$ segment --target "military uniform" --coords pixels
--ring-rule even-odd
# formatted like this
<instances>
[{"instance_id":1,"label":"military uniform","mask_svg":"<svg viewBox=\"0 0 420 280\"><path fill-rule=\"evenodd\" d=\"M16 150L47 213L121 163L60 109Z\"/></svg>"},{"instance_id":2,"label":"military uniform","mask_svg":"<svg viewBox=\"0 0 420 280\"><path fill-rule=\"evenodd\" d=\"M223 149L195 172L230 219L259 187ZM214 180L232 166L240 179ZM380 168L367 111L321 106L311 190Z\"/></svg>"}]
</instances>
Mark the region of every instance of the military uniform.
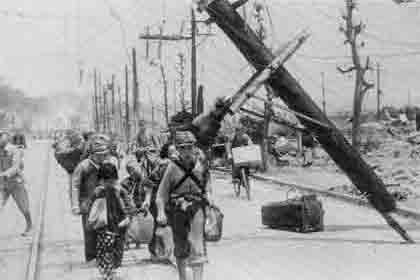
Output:
<instances>
[{"instance_id":1,"label":"military uniform","mask_svg":"<svg viewBox=\"0 0 420 280\"><path fill-rule=\"evenodd\" d=\"M191 171L200 182L200 187L192 178L188 177L178 186L179 182L183 179L185 172L179 165L173 162L169 163L159 187L157 194L157 200L160 200L166 207L166 214L168 217L168 221L173 230L175 249L174 254L176 258L186 259L188 263L203 263L207 262L204 237L204 228L205 216L204 209L207 203L206 196L208 192L208 186L206 180L206 170L199 160L197 159L193 168Z\"/></svg>"},{"instance_id":2,"label":"military uniform","mask_svg":"<svg viewBox=\"0 0 420 280\"><path fill-rule=\"evenodd\" d=\"M23 151L17 147L9 143L2 149L0 149L0 172L5 176L0 178L0 208L3 208L11 194L16 203L18 207L22 212L26 211L29 212L29 204L28 195L25 187L25 183L23 173L24 164L23 163Z\"/></svg>"}]
</instances>

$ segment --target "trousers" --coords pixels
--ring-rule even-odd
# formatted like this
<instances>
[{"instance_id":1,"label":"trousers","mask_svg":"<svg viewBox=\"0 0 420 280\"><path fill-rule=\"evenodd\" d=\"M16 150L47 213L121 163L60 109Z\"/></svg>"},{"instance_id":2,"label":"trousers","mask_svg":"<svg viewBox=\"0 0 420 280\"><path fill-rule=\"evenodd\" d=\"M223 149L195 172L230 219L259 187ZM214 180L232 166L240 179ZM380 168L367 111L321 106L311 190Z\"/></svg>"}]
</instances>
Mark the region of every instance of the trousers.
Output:
<instances>
[{"instance_id":1,"label":"trousers","mask_svg":"<svg viewBox=\"0 0 420 280\"><path fill-rule=\"evenodd\" d=\"M97 234L94 230L89 230L87 227L88 214L82 214L82 223L83 231L85 255L85 260L88 262L95 259L97 254L97 247L96 249L97 243Z\"/></svg>"}]
</instances>

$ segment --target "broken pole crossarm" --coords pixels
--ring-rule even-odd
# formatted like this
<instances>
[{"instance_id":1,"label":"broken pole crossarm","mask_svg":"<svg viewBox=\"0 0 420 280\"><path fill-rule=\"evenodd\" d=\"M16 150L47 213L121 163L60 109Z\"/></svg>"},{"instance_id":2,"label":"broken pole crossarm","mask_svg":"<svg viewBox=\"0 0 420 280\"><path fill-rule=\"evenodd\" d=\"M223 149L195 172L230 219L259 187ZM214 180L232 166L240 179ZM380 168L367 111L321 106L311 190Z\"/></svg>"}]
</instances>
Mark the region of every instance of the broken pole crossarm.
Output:
<instances>
[{"instance_id":1,"label":"broken pole crossarm","mask_svg":"<svg viewBox=\"0 0 420 280\"><path fill-rule=\"evenodd\" d=\"M305 32L302 32L299 34L276 52L276 57L272 60L268 66L254 74L232 97L232 103L229 109L234 113L238 112L241 107L252 97L256 94L256 93L278 68L282 66L302 45L310 35Z\"/></svg>"},{"instance_id":2,"label":"broken pole crossarm","mask_svg":"<svg viewBox=\"0 0 420 280\"><path fill-rule=\"evenodd\" d=\"M172 35L148 34L144 34L139 36L140 39L155 40L167 40L171 41L171 40L175 41L184 40L190 40L191 38L191 36L187 36L179 35L176 34Z\"/></svg>"},{"instance_id":3,"label":"broken pole crossarm","mask_svg":"<svg viewBox=\"0 0 420 280\"><path fill-rule=\"evenodd\" d=\"M271 119L272 119L272 123L273 122L280 125L284 125L291 128L301 131L305 131L306 129L303 127L295 125L284 120L278 118L277 116L273 115ZM264 114L250 110L246 108L242 108L239 110L250 115L261 118L264 118Z\"/></svg>"},{"instance_id":4,"label":"broken pole crossarm","mask_svg":"<svg viewBox=\"0 0 420 280\"><path fill-rule=\"evenodd\" d=\"M237 9L242 6L248 2L248 0L238 0L232 3L232 7L235 9Z\"/></svg>"},{"instance_id":5,"label":"broken pole crossarm","mask_svg":"<svg viewBox=\"0 0 420 280\"><path fill-rule=\"evenodd\" d=\"M366 193L369 201L380 213L388 213L396 210L396 204L394 199L388 192L383 181L379 178L368 164L363 159L358 151L353 147L304 90L288 71L283 67L279 67L271 76L268 83L273 90L274 94L282 99L288 107L295 111L299 112L330 126L331 130L325 130L301 117L297 116L300 122L309 130L313 132L319 142L325 150L335 162L346 174L357 188L363 193ZM214 0L212 1L202 1L198 3L200 9L204 9L229 38L250 63L259 71L265 68L275 57L257 36L253 30L245 23L241 17L227 0ZM401 234L394 226L393 228L401 235Z\"/></svg>"},{"instance_id":6,"label":"broken pole crossarm","mask_svg":"<svg viewBox=\"0 0 420 280\"><path fill-rule=\"evenodd\" d=\"M317 120L300 113L292 110L286 107L276 103L273 103L272 106L284 111L288 112L305 119L310 122L326 129L331 129L330 126ZM254 96L253 98L264 102L267 102L267 100L263 98L258 96Z\"/></svg>"}]
</instances>

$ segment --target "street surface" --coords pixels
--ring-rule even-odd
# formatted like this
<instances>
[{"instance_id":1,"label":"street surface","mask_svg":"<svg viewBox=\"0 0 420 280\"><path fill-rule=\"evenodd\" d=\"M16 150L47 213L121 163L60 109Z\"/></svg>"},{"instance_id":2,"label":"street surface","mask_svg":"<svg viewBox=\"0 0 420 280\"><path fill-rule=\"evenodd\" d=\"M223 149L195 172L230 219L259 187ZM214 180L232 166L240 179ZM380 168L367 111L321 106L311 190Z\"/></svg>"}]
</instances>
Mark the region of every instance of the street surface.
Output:
<instances>
[{"instance_id":1,"label":"street surface","mask_svg":"<svg viewBox=\"0 0 420 280\"><path fill-rule=\"evenodd\" d=\"M325 280L348 279L420 279L420 267L416 265L420 257L420 245L409 245L401 244L400 237L389 228L378 214L372 210L322 198L325 211L325 232L303 234L267 229L261 225L260 210L264 202L285 200L287 189L261 182L252 181L252 201L247 201L244 196L238 199L234 196L229 176L215 171L213 175L213 185L217 203L225 214L223 239L217 243L208 243L208 252L210 261L205 270L205 279L256 279L260 280L281 279L321 279ZM98 275L96 267L87 267L83 262L83 248L80 218L71 215L67 189L68 178L65 172L55 163L51 150L47 153L49 143L32 143L26 154L25 167L33 212L38 212L40 191L48 183L44 229L42 237L39 279L97 279ZM24 228L24 221L13 202L9 202L0 216L3 225L0 234L0 267L2 279L19 280L24 279L31 239L18 236ZM132 249L126 252L123 266L120 272L122 279L163 279L176 279L175 267L168 265L151 264L147 260L149 256L145 246L138 250ZM399 219L414 239L420 241L420 225ZM47 166L45 162L48 155L50 162L49 178L44 178Z\"/></svg>"}]
</instances>

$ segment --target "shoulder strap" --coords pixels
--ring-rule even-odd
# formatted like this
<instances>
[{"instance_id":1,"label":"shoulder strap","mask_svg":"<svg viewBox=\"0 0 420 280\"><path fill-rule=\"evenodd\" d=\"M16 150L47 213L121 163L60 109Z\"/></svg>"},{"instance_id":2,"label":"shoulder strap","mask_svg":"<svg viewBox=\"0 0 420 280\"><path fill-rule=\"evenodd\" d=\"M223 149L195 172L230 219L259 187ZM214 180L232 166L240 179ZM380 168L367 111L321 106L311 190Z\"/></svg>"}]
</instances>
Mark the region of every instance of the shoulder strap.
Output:
<instances>
[{"instance_id":1,"label":"shoulder strap","mask_svg":"<svg viewBox=\"0 0 420 280\"><path fill-rule=\"evenodd\" d=\"M173 162L184 172L184 175L176 185L171 189L171 193L175 191L184 183L187 178L191 178L197 185L200 189L203 194L204 194L205 190L204 186L194 173L193 174L192 169L188 169L178 161L174 160Z\"/></svg>"}]
</instances>

